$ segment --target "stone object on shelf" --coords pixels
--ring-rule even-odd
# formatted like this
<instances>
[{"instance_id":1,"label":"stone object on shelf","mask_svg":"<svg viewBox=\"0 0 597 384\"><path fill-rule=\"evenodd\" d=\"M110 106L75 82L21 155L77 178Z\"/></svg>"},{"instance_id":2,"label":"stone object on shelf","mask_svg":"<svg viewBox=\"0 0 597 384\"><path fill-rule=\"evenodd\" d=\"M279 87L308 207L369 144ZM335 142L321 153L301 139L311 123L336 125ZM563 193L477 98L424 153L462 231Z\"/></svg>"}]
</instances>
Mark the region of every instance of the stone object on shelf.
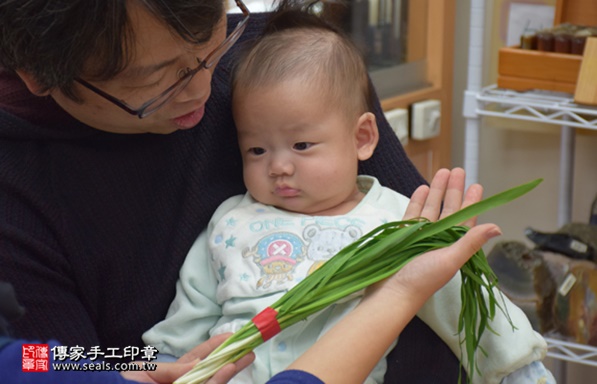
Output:
<instances>
[{"instance_id":1,"label":"stone object on shelf","mask_svg":"<svg viewBox=\"0 0 597 384\"><path fill-rule=\"evenodd\" d=\"M522 243L514 241L499 242L488 255L488 262L498 277L499 287L506 296L523 310L536 330L544 334L554 334L567 341L593 346L597 346L597 264L591 261L577 260L552 252L528 248Z\"/></svg>"},{"instance_id":2,"label":"stone object on shelf","mask_svg":"<svg viewBox=\"0 0 597 384\"><path fill-rule=\"evenodd\" d=\"M597 226L583 223L568 223L555 232L542 232L529 227L525 229L525 236L535 244L537 249L555 252L574 259L581 260L587 260L597 262Z\"/></svg>"}]
</instances>

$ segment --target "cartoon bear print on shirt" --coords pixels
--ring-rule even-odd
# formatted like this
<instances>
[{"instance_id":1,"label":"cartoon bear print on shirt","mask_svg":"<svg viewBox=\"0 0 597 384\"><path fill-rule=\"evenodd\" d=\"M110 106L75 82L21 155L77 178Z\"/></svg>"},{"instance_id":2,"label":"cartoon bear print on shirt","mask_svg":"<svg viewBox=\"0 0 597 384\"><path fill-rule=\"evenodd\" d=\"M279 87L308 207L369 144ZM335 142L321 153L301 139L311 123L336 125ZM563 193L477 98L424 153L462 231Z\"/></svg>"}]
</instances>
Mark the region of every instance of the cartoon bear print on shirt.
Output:
<instances>
[{"instance_id":1,"label":"cartoon bear print on shirt","mask_svg":"<svg viewBox=\"0 0 597 384\"><path fill-rule=\"evenodd\" d=\"M321 228L318 224L313 224L306 227L303 232L303 237L307 243L307 257L314 262L307 273L310 274L321 266L326 261L338 253L342 249L355 241L362 236L362 232L359 227L352 225L346 226L343 230L336 227L331 227Z\"/></svg>"}]
</instances>

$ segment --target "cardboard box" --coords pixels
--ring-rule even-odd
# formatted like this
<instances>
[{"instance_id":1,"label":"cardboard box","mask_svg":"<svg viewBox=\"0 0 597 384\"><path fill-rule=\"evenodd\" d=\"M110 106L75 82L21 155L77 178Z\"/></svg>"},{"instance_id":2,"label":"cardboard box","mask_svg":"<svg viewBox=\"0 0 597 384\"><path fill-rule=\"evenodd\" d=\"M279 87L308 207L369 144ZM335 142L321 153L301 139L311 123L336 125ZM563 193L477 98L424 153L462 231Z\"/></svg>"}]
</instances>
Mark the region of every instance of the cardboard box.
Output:
<instances>
[{"instance_id":1,"label":"cardboard box","mask_svg":"<svg viewBox=\"0 0 597 384\"><path fill-rule=\"evenodd\" d=\"M540 89L570 93L574 94L583 56L578 55L546 52L531 50L524 50L517 46L501 48L498 54L498 75L497 86L517 90ZM557 0L554 24L557 25L566 22L579 25L592 26L597 26L597 0Z\"/></svg>"},{"instance_id":2,"label":"cardboard box","mask_svg":"<svg viewBox=\"0 0 597 384\"><path fill-rule=\"evenodd\" d=\"M580 104L597 105L597 37L589 37L587 41L585 48L576 88L574 95L574 101Z\"/></svg>"}]
</instances>

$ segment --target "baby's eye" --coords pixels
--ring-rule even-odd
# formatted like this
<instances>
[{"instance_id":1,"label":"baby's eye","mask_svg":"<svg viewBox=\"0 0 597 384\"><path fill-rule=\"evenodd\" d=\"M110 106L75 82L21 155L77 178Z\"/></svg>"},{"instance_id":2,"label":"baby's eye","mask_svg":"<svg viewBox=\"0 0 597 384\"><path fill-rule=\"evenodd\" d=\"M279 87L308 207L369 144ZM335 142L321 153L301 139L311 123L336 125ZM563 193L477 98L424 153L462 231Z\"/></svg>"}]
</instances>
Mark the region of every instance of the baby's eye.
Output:
<instances>
[{"instance_id":1,"label":"baby's eye","mask_svg":"<svg viewBox=\"0 0 597 384\"><path fill-rule=\"evenodd\" d=\"M249 153L255 155L261 155L265 153L265 149L258 147L253 147L248 150Z\"/></svg>"},{"instance_id":2,"label":"baby's eye","mask_svg":"<svg viewBox=\"0 0 597 384\"><path fill-rule=\"evenodd\" d=\"M298 142L300 143L295 143L293 147L295 150L299 150L300 151L305 150L309 148L313 145L312 143L304 142Z\"/></svg>"}]
</instances>

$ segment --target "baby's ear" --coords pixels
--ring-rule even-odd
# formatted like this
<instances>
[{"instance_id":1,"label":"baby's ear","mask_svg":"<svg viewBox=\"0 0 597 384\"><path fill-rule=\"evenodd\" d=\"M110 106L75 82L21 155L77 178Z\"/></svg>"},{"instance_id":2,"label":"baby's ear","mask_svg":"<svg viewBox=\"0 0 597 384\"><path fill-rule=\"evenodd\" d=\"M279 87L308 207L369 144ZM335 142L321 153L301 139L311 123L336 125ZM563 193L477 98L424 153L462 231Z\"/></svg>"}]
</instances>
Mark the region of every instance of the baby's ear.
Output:
<instances>
[{"instance_id":1,"label":"baby's ear","mask_svg":"<svg viewBox=\"0 0 597 384\"><path fill-rule=\"evenodd\" d=\"M20 70L16 70L17 75L19 76L26 86L31 93L37 96L46 96L50 94L50 90L43 91L41 86L38 82L33 75L26 71Z\"/></svg>"},{"instance_id":2,"label":"baby's ear","mask_svg":"<svg viewBox=\"0 0 597 384\"><path fill-rule=\"evenodd\" d=\"M366 112L359 117L355 133L357 148L358 159L362 161L369 159L372 155L377 145L379 138L378 128L376 123L376 119L374 113Z\"/></svg>"}]
</instances>

